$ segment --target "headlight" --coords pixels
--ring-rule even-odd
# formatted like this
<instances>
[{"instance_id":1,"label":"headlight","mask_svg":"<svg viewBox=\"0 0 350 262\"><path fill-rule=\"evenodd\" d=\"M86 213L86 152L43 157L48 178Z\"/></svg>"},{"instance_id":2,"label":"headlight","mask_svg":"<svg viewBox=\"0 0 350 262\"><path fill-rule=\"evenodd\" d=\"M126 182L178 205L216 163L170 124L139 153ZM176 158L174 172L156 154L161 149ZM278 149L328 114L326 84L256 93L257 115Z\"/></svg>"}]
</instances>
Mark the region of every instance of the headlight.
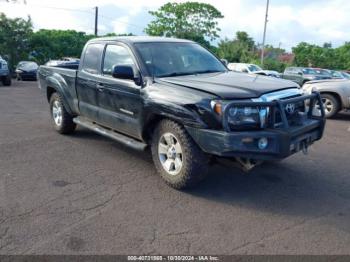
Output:
<instances>
[{"instance_id":1,"label":"headlight","mask_svg":"<svg viewBox=\"0 0 350 262\"><path fill-rule=\"evenodd\" d=\"M246 106L232 106L227 113L227 119L228 123L232 129L253 128L262 128L266 127L269 112L269 108L267 107L256 106L252 107ZM214 112L218 115L222 116L223 111L229 102L216 101L212 101L211 105Z\"/></svg>"},{"instance_id":2,"label":"headlight","mask_svg":"<svg viewBox=\"0 0 350 262\"><path fill-rule=\"evenodd\" d=\"M228 114L228 122L232 128L251 127L260 127L262 128L266 126L268 112L268 108L264 107L245 107L247 106L242 107L236 106L238 107L233 107L229 109Z\"/></svg>"}]
</instances>

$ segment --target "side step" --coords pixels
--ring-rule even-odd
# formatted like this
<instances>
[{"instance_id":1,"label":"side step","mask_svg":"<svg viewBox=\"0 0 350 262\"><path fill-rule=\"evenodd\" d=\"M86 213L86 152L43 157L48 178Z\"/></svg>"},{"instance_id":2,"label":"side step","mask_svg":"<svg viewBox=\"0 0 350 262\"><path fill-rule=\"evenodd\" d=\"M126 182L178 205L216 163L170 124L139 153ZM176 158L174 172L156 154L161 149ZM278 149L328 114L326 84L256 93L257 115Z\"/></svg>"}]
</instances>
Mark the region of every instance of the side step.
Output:
<instances>
[{"instance_id":1,"label":"side step","mask_svg":"<svg viewBox=\"0 0 350 262\"><path fill-rule=\"evenodd\" d=\"M131 148L142 151L146 149L147 145L147 144L141 142L129 137L106 128L100 126L92 122L81 117L77 117L73 119L73 122L97 133L117 141Z\"/></svg>"}]
</instances>

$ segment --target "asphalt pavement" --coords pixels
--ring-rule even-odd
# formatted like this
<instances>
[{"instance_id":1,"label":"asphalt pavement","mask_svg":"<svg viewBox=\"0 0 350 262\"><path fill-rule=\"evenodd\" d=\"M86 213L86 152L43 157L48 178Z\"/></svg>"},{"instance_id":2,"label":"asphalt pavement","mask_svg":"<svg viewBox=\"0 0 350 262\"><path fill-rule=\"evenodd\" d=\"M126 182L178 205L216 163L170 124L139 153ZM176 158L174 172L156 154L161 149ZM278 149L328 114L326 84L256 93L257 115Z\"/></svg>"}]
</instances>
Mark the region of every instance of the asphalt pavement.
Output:
<instances>
[{"instance_id":1,"label":"asphalt pavement","mask_svg":"<svg viewBox=\"0 0 350 262\"><path fill-rule=\"evenodd\" d=\"M14 82L11 87L0 86L0 254L183 254L350 254L350 113L342 113L334 119L328 121L324 138L311 147L307 156L299 153L281 162L263 164L247 174L225 162L211 166L209 177L196 188L182 192L169 188L155 171L149 152L137 152L83 128L78 128L76 133L70 136L57 134L52 127L47 101L35 82Z\"/></svg>"}]
</instances>

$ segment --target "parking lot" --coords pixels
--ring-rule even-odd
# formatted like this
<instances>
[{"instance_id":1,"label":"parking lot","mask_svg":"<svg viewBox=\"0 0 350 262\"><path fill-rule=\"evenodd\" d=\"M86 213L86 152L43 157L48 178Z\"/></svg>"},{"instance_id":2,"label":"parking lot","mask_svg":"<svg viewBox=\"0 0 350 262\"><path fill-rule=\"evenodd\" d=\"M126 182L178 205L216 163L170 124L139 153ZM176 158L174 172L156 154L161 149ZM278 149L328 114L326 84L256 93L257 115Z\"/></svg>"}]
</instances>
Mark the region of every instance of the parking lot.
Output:
<instances>
[{"instance_id":1,"label":"parking lot","mask_svg":"<svg viewBox=\"0 0 350 262\"><path fill-rule=\"evenodd\" d=\"M16 82L10 87L0 86L0 254L329 254L350 254L350 113L342 113L335 119L328 121L324 138L311 148L307 157L300 153L278 163L267 163L246 174L227 163L211 166L209 178L194 189L182 192L174 190L165 185L154 169L149 152L137 152L80 127L74 135L64 136L57 134L51 126L48 105L35 82Z\"/></svg>"}]
</instances>

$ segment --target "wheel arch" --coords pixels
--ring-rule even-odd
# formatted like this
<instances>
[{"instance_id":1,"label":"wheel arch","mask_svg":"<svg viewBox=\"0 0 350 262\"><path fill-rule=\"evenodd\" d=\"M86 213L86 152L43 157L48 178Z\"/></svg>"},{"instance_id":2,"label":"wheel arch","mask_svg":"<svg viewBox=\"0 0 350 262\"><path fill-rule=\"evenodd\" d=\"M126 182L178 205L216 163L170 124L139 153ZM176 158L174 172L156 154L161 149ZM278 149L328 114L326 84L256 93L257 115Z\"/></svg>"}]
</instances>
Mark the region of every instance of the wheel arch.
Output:
<instances>
[{"instance_id":1,"label":"wheel arch","mask_svg":"<svg viewBox=\"0 0 350 262\"><path fill-rule=\"evenodd\" d=\"M62 100L65 107L68 112L69 113L73 115L73 112L70 107L69 104L66 99L62 92L58 88L51 85L50 85L46 87L46 94L47 100L49 103L52 95L52 94L57 93L62 97Z\"/></svg>"}]
</instances>

